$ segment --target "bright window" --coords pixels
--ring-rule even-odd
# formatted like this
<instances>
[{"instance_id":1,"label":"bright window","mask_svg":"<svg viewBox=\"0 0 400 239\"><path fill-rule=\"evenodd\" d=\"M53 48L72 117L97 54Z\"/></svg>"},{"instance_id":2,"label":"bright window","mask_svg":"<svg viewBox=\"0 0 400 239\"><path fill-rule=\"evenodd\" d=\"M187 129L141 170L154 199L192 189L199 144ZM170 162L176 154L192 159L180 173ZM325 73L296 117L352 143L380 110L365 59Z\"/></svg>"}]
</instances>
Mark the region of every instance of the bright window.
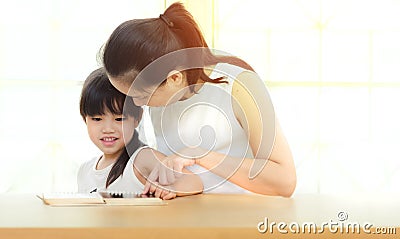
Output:
<instances>
[{"instance_id":1,"label":"bright window","mask_svg":"<svg viewBox=\"0 0 400 239\"><path fill-rule=\"evenodd\" d=\"M400 39L400 2L388 0L381 1L341 0L315 0L245 1L217 0L215 7L215 48L227 51L243 58L252 64L265 81L270 91L278 117L292 147L298 174L298 185L296 193L399 192L400 174L400 162L397 149L400 144L400 111L395 103L400 101L400 47L398 43Z\"/></svg>"}]
</instances>

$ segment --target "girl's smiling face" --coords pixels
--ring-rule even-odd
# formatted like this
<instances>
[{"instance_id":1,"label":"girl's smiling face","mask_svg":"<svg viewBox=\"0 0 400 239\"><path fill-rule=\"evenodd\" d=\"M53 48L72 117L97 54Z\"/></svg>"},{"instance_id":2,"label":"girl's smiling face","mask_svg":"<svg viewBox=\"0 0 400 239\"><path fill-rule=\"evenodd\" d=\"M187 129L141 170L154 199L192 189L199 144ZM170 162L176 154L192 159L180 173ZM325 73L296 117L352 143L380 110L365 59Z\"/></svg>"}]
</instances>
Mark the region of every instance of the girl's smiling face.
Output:
<instances>
[{"instance_id":1,"label":"girl's smiling face","mask_svg":"<svg viewBox=\"0 0 400 239\"><path fill-rule=\"evenodd\" d=\"M104 154L104 159L117 159L123 150L125 146L132 138L135 131L134 131L138 124L138 122L133 116L115 115L106 110L105 115L86 116L86 123L89 136L91 140Z\"/></svg>"}]
</instances>

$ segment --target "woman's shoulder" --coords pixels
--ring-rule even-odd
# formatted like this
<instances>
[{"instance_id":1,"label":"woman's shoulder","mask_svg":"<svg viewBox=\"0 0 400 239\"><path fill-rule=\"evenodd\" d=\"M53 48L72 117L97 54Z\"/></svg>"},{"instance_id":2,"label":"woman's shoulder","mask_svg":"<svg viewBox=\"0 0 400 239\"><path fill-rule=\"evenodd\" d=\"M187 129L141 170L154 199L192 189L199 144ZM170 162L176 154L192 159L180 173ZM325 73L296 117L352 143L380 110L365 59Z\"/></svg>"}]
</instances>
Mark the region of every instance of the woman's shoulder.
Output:
<instances>
[{"instance_id":1,"label":"woman's shoulder","mask_svg":"<svg viewBox=\"0 0 400 239\"><path fill-rule=\"evenodd\" d=\"M259 75L255 72L246 70L242 72L237 75L234 82L233 83L233 88L240 88L247 89L247 91L251 90L250 91L262 88L266 88L265 82L263 81Z\"/></svg>"},{"instance_id":2,"label":"woman's shoulder","mask_svg":"<svg viewBox=\"0 0 400 239\"><path fill-rule=\"evenodd\" d=\"M222 74L234 79L238 77L237 76L244 72L251 72L251 71L236 65L229 63L219 62L221 63L217 63L214 68L213 71L214 74Z\"/></svg>"}]
</instances>

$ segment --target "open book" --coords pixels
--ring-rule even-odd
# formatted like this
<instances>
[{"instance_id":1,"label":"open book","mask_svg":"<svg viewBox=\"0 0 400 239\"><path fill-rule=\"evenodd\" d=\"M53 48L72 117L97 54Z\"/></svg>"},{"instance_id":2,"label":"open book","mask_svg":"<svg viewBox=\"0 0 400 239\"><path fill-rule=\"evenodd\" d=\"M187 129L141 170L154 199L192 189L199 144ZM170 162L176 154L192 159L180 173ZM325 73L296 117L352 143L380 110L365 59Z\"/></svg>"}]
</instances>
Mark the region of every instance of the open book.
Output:
<instances>
[{"instance_id":1,"label":"open book","mask_svg":"<svg viewBox=\"0 0 400 239\"><path fill-rule=\"evenodd\" d=\"M84 193L44 193L40 195L36 195L47 205L56 206L77 206L100 205L138 205L136 206L145 205L164 205L167 203L159 198L157 198L151 195L146 195L138 193L116 192L106 192Z\"/></svg>"}]
</instances>

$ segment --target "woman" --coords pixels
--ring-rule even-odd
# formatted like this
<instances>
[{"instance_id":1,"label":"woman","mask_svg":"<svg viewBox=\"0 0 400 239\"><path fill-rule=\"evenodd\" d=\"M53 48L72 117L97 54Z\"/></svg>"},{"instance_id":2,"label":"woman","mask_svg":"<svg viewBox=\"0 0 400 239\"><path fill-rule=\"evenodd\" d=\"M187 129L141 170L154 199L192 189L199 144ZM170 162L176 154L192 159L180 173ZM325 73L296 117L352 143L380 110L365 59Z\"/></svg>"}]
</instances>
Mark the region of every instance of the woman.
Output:
<instances>
[{"instance_id":1,"label":"woman","mask_svg":"<svg viewBox=\"0 0 400 239\"><path fill-rule=\"evenodd\" d=\"M268 195L292 196L296 183L296 176L294 164L289 146L275 117L272 105L264 83L247 63L236 57L215 55L209 49L197 24L190 13L180 3L173 3L159 18L137 19L124 22L113 31L103 50L103 63L112 84L120 91L133 97L135 105L148 105L158 145L157 149L168 156L150 174L144 192L156 190L155 183L166 185L173 183L179 173L185 167L198 174L203 180L204 192L227 193L238 193L251 192Z\"/></svg>"}]
</instances>

